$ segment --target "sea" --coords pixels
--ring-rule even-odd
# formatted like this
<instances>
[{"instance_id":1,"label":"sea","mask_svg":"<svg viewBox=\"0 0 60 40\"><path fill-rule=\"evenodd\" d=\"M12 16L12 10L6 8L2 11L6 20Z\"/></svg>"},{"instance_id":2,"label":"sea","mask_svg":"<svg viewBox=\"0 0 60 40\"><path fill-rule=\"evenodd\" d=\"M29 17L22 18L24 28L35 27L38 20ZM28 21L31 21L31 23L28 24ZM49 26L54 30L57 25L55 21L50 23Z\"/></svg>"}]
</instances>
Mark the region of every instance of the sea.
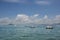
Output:
<instances>
[{"instance_id":1,"label":"sea","mask_svg":"<svg viewBox=\"0 0 60 40\"><path fill-rule=\"evenodd\" d=\"M53 25L53 29L46 29L46 27L47 26L41 25L34 27L33 28L28 26L28 27L21 25L15 25L17 26L11 25L0 25L0 40L60 40L60 25Z\"/></svg>"}]
</instances>

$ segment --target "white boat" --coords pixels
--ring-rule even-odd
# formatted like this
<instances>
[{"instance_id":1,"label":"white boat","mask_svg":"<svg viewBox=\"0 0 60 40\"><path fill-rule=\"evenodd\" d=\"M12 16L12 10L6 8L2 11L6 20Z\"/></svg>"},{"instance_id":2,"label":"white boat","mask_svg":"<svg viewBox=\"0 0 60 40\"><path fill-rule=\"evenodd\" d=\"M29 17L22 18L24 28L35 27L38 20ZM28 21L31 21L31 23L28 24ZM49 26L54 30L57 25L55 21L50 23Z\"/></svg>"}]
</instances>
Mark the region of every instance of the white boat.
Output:
<instances>
[{"instance_id":1,"label":"white boat","mask_svg":"<svg viewBox=\"0 0 60 40\"><path fill-rule=\"evenodd\" d=\"M46 29L53 29L53 27L51 26L47 26Z\"/></svg>"},{"instance_id":2,"label":"white boat","mask_svg":"<svg viewBox=\"0 0 60 40\"><path fill-rule=\"evenodd\" d=\"M30 28L34 28L36 27L32 25Z\"/></svg>"}]
</instances>

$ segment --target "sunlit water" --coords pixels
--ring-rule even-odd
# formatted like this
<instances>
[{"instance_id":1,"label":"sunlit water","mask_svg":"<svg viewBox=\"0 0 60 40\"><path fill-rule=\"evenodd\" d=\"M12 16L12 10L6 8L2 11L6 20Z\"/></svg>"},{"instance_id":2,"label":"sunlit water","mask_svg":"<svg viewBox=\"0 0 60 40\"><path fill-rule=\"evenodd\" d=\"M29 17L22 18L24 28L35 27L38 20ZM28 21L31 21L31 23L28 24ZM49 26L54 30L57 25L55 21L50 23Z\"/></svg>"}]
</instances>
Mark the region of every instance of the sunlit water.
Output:
<instances>
[{"instance_id":1,"label":"sunlit water","mask_svg":"<svg viewBox=\"0 0 60 40\"><path fill-rule=\"evenodd\" d=\"M53 26L55 27L52 29L46 29L46 26L42 26L40 25L39 27L33 28L22 26L18 25L20 26L16 25L18 26L10 25L3 25L5 26L0 26L0 40L60 40L60 25Z\"/></svg>"}]
</instances>

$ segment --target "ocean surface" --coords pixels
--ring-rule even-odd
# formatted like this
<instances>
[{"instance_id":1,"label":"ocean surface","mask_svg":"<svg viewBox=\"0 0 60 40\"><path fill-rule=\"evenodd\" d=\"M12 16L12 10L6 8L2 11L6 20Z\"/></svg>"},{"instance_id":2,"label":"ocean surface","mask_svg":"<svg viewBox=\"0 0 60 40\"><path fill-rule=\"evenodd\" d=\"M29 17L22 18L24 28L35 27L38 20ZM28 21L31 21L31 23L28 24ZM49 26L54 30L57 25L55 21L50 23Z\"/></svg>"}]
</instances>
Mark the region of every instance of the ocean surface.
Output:
<instances>
[{"instance_id":1,"label":"ocean surface","mask_svg":"<svg viewBox=\"0 0 60 40\"><path fill-rule=\"evenodd\" d=\"M15 26L13 25L0 25L0 40L60 40L60 25L56 25L52 26L55 28L51 29L46 29L46 26L40 25L34 28L24 26L20 25Z\"/></svg>"}]
</instances>

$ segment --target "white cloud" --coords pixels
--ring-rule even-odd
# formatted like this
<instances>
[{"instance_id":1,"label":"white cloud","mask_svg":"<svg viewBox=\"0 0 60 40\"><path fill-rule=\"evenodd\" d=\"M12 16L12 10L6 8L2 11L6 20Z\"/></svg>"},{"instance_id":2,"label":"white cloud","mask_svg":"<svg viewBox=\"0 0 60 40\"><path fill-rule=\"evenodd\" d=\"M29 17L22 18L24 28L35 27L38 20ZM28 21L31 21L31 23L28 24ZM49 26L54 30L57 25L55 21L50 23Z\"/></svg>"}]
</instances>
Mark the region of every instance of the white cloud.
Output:
<instances>
[{"instance_id":1,"label":"white cloud","mask_svg":"<svg viewBox=\"0 0 60 40\"><path fill-rule=\"evenodd\" d=\"M13 20L6 17L4 18L0 18L0 24L5 24L6 25L10 23L15 24L27 24L31 23L36 24L51 24L56 23L60 23L60 15L56 15L53 19L51 19L46 15L42 18L37 18L40 17L39 14L37 14L30 16L23 14L18 14L15 19L13 17Z\"/></svg>"},{"instance_id":2,"label":"white cloud","mask_svg":"<svg viewBox=\"0 0 60 40\"><path fill-rule=\"evenodd\" d=\"M39 15L40 14L36 14L31 17L38 17Z\"/></svg>"},{"instance_id":3,"label":"white cloud","mask_svg":"<svg viewBox=\"0 0 60 40\"><path fill-rule=\"evenodd\" d=\"M18 23L23 23L28 20L29 20L29 17L26 15L22 14L18 14L15 20L17 24Z\"/></svg>"},{"instance_id":4,"label":"white cloud","mask_svg":"<svg viewBox=\"0 0 60 40\"><path fill-rule=\"evenodd\" d=\"M60 21L60 15L56 15L56 19L59 19Z\"/></svg>"},{"instance_id":5,"label":"white cloud","mask_svg":"<svg viewBox=\"0 0 60 40\"><path fill-rule=\"evenodd\" d=\"M12 21L7 17L3 18L0 18L0 24L2 25L6 25L10 23Z\"/></svg>"},{"instance_id":6,"label":"white cloud","mask_svg":"<svg viewBox=\"0 0 60 40\"><path fill-rule=\"evenodd\" d=\"M42 0L35 0L31 1L27 0L1 0L1 1L13 3L22 3L31 4L35 4L44 5L48 5L52 3L46 0L40 1Z\"/></svg>"},{"instance_id":7,"label":"white cloud","mask_svg":"<svg viewBox=\"0 0 60 40\"><path fill-rule=\"evenodd\" d=\"M30 16L23 14L18 14L16 18L15 20L14 18L13 24L20 24L29 23L33 23L37 20L35 19L40 15L36 14L32 16Z\"/></svg>"},{"instance_id":8,"label":"white cloud","mask_svg":"<svg viewBox=\"0 0 60 40\"><path fill-rule=\"evenodd\" d=\"M46 15L45 14L44 19L48 19L48 16Z\"/></svg>"},{"instance_id":9,"label":"white cloud","mask_svg":"<svg viewBox=\"0 0 60 40\"><path fill-rule=\"evenodd\" d=\"M19 0L4 0L2 1L9 2L19 2Z\"/></svg>"},{"instance_id":10,"label":"white cloud","mask_svg":"<svg viewBox=\"0 0 60 40\"><path fill-rule=\"evenodd\" d=\"M53 19L54 23L60 23L60 15L55 15L57 16Z\"/></svg>"},{"instance_id":11,"label":"white cloud","mask_svg":"<svg viewBox=\"0 0 60 40\"><path fill-rule=\"evenodd\" d=\"M18 3L25 3L27 1L25 0L3 0L1 1L7 2Z\"/></svg>"},{"instance_id":12,"label":"white cloud","mask_svg":"<svg viewBox=\"0 0 60 40\"><path fill-rule=\"evenodd\" d=\"M48 1L42 1L38 0L34 2L37 4L43 5L47 5L52 4Z\"/></svg>"}]
</instances>

